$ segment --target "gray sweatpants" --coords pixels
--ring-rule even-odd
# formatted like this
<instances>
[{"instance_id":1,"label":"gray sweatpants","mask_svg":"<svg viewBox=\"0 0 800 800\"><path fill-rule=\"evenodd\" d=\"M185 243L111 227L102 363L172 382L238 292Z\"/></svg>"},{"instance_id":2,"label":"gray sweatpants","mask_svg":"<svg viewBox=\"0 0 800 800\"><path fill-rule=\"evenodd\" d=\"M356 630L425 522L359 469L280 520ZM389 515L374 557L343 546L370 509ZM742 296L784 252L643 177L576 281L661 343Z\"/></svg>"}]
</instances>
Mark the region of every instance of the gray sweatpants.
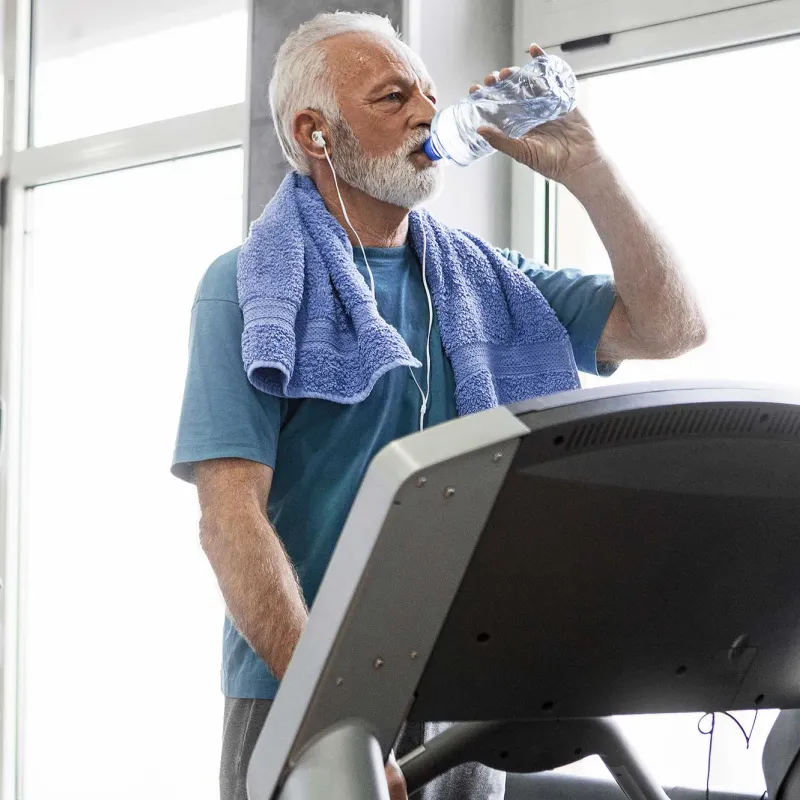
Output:
<instances>
[{"instance_id":1,"label":"gray sweatpants","mask_svg":"<svg viewBox=\"0 0 800 800\"><path fill-rule=\"evenodd\" d=\"M225 698L222 754L220 770L220 800L247 800L246 789L246 777L248 765L256 742L266 720L272 701L264 700ZM503 800L505 788L505 773L495 771L478 764L467 764L453 770L427 785L413 797L417 800ZM417 747L425 740L429 740L440 733L447 727L445 723L421 725L407 725L401 733L395 748L396 756L400 758Z\"/></svg>"}]
</instances>

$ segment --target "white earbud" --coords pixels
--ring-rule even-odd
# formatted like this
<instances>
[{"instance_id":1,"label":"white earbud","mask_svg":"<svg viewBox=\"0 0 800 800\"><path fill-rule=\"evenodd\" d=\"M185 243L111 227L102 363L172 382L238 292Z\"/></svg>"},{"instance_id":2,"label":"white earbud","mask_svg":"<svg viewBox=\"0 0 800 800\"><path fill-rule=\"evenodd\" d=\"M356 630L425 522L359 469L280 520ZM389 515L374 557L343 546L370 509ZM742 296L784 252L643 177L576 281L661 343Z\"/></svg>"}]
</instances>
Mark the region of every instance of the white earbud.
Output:
<instances>
[{"instance_id":1,"label":"white earbud","mask_svg":"<svg viewBox=\"0 0 800 800\"><path fill-rule=\"evenodd\" d=\"M326 147L326 142L324 136L321 131L315 130L312 134L312 141L317 145L324 148Z\"/></svg>"}]
</instances>

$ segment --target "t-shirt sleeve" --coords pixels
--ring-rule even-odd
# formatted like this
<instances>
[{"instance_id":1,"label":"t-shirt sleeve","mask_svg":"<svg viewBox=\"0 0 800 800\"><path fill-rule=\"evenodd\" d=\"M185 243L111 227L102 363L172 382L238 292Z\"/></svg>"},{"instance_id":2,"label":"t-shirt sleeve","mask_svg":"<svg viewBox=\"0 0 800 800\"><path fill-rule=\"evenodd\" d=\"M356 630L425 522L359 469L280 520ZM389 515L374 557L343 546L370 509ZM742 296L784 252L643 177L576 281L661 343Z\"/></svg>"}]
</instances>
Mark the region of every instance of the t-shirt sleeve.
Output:
<instances>
[{"instance_id":1,"label":"t-shirt sleeve","mask_svg":"<svg viewBox=\"0 0 800 800\"><path fill-rule=\"evenodd\" d=\"M237 303L221 299L198 299L193 307L191 320L188 367L172 468L173 475L193 483L195 462L219 458L240 458L255 461L274 468L279 434L285 401L257 390L250 384L244 371L241 353L242 315Z\"/></svg>"},{"instance_id":2,"label":"t-shirt sleeve","mask_svg":"<svg viewBox=\"0 0 800 800\"><path fill-rule=\"evenodd\" d=\"M569 335L578 369L589 374L608 376L614 373L619 364L610 362L597 362L597 348L617 296L613 276L585 274L575 269L564 269L554 270L526 258L515 251L501 250L500 254L524 272L535 284L554 311Z\"/></svg>"}]
</instances>

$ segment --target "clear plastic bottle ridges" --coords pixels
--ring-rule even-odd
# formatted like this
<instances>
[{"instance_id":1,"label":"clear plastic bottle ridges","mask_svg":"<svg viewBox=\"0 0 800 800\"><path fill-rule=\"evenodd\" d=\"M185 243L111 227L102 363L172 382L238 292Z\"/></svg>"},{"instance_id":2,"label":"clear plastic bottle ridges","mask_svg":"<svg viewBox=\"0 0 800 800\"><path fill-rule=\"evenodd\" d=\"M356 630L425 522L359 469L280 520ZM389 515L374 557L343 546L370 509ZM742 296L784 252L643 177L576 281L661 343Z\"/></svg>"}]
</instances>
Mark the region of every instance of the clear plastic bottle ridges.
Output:
<instances>
[{"instance_id":1,"label":"clear plastic bottle ridges","mask_svg":"<svg viewBox=\"0 0 800 800\"><path fill-rule=\"evenodd\" d=\"M431 137L425 145L425 153L433 160L446 158L461 166L466 166L491 153L495 150L476 130L486 125L496 127L512 138L519 138L536 126L563 116L572 110L576 105L577 83L573 70L560 58L553 55L542 55L532 59L530 63L493 86L482 87L456 104L437 112L431 123Z\"/></svg>"}]
</instances>

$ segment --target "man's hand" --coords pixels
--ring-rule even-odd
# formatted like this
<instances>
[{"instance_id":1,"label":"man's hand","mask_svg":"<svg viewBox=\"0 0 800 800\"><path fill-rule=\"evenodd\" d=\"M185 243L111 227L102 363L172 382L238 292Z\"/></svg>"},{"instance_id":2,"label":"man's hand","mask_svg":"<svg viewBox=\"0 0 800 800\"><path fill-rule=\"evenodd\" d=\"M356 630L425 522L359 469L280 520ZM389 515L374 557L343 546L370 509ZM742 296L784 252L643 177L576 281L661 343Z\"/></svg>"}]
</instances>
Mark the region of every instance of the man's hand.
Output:
<instances>
[{"instance_id":1,"label":"man's hand","mask_svg":"<svg viewBox=\"0 0 800 800\"><path fill-rule=\"evenodd\" d=\"M393 751L391 751L385 769L389 792L390 800L408 800L407 793L407 787L405 779L396 759Z\"/></svg>"},{"instance_id":2,"label":"man's hand","mask_svg":"<svg viewBox=\"0 0 800 800\"><path fill-rule=\"evenodd\" d=\"M602 160L603 156L590 125L579 110L575 109L563 117L536 127L518 139L511 139L494 127L482 127L478 131L494 148L548 178L569 186L586 167ZM483 83L487 86L491 86L513 74L520 67L507 67L486 77ZM535 44L530 47L531 58L543 55L544 51ZM470 93L482 87L476 84L471 87Z\"/></svg>"},{"instance_id":3,"label":"man's hand","mask_svg":"<svg viewBox=\"0 0 800 800\"><path fill-rule=\"evenodd\" d=\"M673 358L701 345L706 338L706 327L695 295L671 249L641 208L598 143L587 120L577 109L562 117L534 128L518 139L511 139L494 127L482 127L478 131L493 147L543 175L564 185L585 208L611 260L616 287L617 297L597 349L598 361L618 362L629 358L652 359ZM519 67L510 67L487 76L484 82L490 87L513 74ZM542 49L533 44L529 50L532 57L543 55ZM476 84L471 91L482 88Z\"/></svg>"}]
</instances>

